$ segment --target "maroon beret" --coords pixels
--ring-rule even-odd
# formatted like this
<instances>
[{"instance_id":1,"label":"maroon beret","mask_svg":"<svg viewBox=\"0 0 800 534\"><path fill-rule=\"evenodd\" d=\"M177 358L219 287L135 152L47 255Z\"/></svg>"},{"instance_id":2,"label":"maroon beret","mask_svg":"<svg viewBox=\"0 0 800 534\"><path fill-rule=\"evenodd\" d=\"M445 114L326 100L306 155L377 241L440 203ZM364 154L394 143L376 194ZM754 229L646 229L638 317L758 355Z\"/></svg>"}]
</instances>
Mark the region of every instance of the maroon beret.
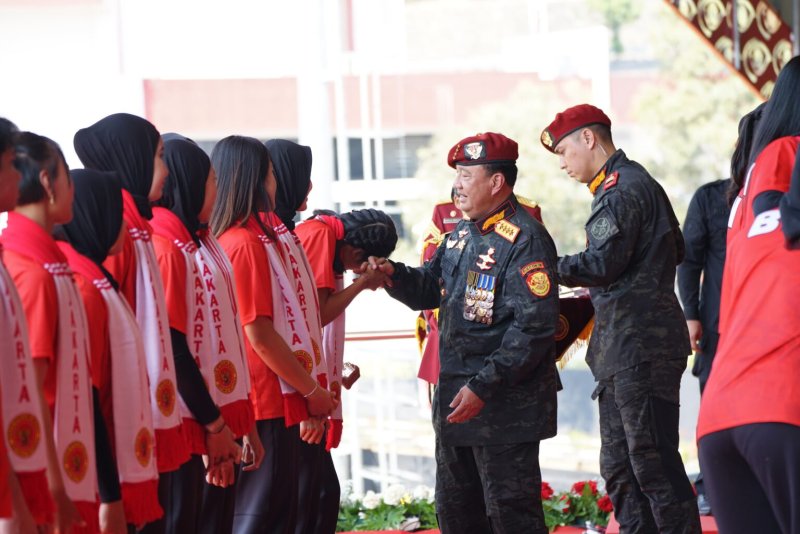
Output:
<instances>
[{"instance_id":1,"label":"maroon beret","mask_svg":"<svg viewBox=\"0 0 800 534\"><path fill-rule=\"evenodd\" d=\"M490 163L515 163L518 158L518 143L500 133L486 132L460 140L448 153L448 165L454 168L458 165L476 165Z\"/></svg>"},{"instance_id":2,"label":"maroon beret","mask_svg":"<svg viewBox=\"0 0 800 534\"><path fill-rule=\"evenodd\" d=\"M571 133L581 128L596 124L601 124L610 127L611 122L607 115L600 109L594 106L587 104L582 104L567 109L557 115L547 128L542 131L540 139L543 146L551 152L554 152L555 148L562 139Z\"/></svg>"}]
</instances>

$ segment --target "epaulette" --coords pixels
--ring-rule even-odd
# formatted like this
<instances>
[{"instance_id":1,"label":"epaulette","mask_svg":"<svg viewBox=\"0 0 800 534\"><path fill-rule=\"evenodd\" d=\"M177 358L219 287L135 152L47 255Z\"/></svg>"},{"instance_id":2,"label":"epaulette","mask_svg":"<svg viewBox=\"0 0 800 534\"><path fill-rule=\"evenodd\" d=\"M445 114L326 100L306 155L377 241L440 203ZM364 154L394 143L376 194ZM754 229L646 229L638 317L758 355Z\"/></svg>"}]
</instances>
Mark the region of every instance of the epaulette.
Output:
<instances>
[{"instance_id":1,"label":"epaulette","mask_svg":"<svg viewBox=\"0 0 800 534\"><path fill-rule=\"evenodd\" d=\"M517 196L517 201L522 205L526 207L534 208L538 206L538 203L534 201L521 196Z\"/></svg>"}]
</instances>

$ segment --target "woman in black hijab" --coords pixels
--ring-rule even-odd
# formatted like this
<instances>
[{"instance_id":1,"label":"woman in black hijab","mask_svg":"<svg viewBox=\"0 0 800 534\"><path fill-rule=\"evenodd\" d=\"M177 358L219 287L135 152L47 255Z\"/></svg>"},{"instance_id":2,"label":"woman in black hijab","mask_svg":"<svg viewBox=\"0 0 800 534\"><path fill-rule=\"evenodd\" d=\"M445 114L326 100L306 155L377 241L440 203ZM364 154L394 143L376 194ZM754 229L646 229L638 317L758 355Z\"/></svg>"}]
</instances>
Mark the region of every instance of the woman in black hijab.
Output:
<instances>
[{"instance_id":1,"label":"woman in black hijab","mask_svg":"<svg viewBox=\"0 0 800 534\"><path fill-rule=\"evenodd\" d=\"M301 145L284 139L273 139L265 143L273 162L273 170L277 183L275 212L290 232L294 230L295 224L294 219L298 211L305 211L308 197L312 187L311 178L312 156L311 149L307 146Z\"/></svg>"},{"instance_id":2,"label":"woman in black hijab","mask_svg":"<svg viewBox=\"0 0 800 534\"><path fill-rule=\"evenodd\" d=\"M167 174L167 170L163 160L163 143L155 126L145 119L125 113L117 113L109 116L86 128L79 130L74 137L74 147L79 158L87 169L117 172L120 177L123 187L133 198L142 217L149 219L152 215L150 203L159 199Z\"/></svg>"}]
</instances>

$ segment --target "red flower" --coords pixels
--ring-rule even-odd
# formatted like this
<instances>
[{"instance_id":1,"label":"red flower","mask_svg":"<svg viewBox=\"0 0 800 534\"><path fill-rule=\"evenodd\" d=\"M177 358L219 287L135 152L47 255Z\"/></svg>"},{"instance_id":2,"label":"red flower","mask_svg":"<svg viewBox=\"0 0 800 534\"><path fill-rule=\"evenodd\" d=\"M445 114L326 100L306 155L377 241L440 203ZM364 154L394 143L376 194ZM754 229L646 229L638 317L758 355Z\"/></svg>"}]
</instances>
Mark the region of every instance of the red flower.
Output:
<instances>
[{"instance_id":1,"label":"red flower","mask_svg":"<svg viewBox=\"0 0 800 534\"><path fill-rule=\"evenodd\" d=\"M593 480L587 481L580 481L575 483L572 487L572 491L578 495L583 495L584 487L588 484L591 490L591 495L597 495L597 482Z\"/></svg>"},{"instance_id":2,"label":"red flower","mask_svg":"<svg viewBox=\"0 0 800 534\"><path fill-rule=\"evenodd\" d=\"M606 495L597 500L597 504L599 509L604 512L609 513L613 511L613 505L609 497Z\"/></svg>"},{"instance_id":3,"label":"red flower","mask_svg":"<svg viewBox=\"0 0 800 534\"><path fill-rule=\"evenodd\" d=\"M568 513L570 509L571 505L571 501L570 497L566 494L563 494L558 501L563 503L562 509L562 513Z\"/></svg>"},{"instance_id":4,"label":"red flower","mask_svg":"<svg viewBox=\"0 0 800 534\"><path fill-rule=\"evenodd\" d=\"M554 493L554 491L550 485L546 482L542 482L541 485L541 498L542 500L546 500L552 497Z\"/></svg>"}]
</instances>

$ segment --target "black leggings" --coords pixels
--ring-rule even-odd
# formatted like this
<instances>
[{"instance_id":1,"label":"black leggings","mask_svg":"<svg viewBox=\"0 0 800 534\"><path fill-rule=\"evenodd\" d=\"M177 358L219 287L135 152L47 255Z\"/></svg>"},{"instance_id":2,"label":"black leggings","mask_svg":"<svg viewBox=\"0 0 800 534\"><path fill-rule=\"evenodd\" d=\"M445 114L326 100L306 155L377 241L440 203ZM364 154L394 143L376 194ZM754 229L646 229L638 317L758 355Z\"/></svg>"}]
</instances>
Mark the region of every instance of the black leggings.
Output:
<instances>
[{"instance_id":1,"label":"black leggings","mask_svg":"<svg viewBox=\"0 0 800 534\"><path fill-rule=\"evenodd\" d=\"M800 426L778 423L760 423L740 426L716 432L702 437L699 442L700 459L712 507L720 532L733 533L751 533L755 532L793 534L800 534Z\"/></svg>"}]
</instances>

